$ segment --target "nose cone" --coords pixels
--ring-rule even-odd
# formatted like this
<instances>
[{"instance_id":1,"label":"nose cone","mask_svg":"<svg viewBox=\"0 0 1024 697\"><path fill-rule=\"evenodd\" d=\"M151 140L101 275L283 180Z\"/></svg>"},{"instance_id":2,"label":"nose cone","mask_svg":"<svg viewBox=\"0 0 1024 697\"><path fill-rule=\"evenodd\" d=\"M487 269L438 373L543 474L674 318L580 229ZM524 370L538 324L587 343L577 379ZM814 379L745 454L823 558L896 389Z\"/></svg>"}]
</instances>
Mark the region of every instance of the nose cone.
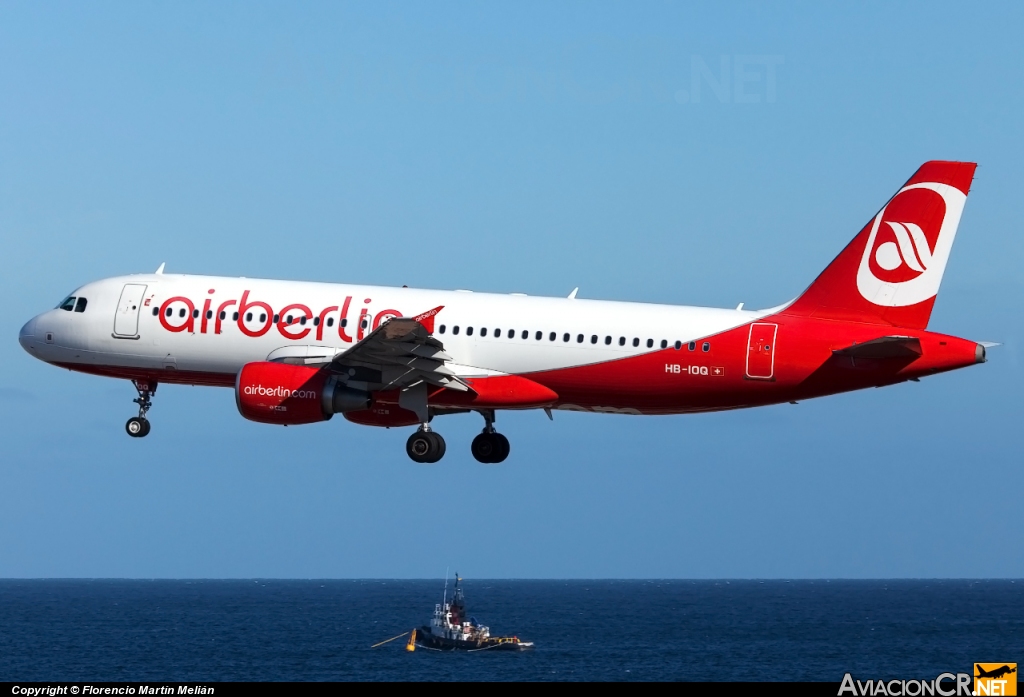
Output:
<instances>
[{"instance_id":1,"label":"nose cone","mask_svg":"<svg viewBox=\"0 0 1024 697\"><path fill-rule=\"evenodd\" d=\"M22 327L19 333L19 342L25 351L31 351L36 339L36 332L37 318L33 318Z\"/></svg>"}]
</instances>

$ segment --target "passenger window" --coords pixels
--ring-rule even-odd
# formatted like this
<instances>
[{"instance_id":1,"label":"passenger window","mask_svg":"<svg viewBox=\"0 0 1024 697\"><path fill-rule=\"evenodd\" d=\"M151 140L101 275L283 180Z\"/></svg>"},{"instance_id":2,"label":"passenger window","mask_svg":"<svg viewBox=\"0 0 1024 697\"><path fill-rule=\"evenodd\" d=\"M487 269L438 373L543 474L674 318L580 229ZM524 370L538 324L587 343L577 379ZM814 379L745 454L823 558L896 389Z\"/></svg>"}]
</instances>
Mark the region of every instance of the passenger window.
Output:
<instances>
[{"instance_id":1,"label":"passenger window","mask_svg":"<svg viewBox=\"0 0 1024 697\"><path fill-rule=\"evenodd\" d=\"M211 310L207 310L206 314L206 318L207 320L212 319L213 315L213 311Z\"/></svg>"},{"instance_id":2,"label":"passenger window","mask_svg":"<svg viewBox=\"0 0 1024 697\"><path fill-rule=\"evenodd\" d=\"M472 336L473 334L474 328L471 326L466 328L466 335L468 336Z\"/></svg>"},{"instance_id":3,"label":"passenger window","mask_svg":"<svg viewBox=\"0 0 1024 697\"><path fill-rule=\"evenodd\" d=\"M221 311L219 315L220 319L221 320L227 319L226 318L226 313L225 311Z\"/></svg>"},{"instance_id":4,"label":"passenger window","mask_svg":"<svg viewBox=\"0 0 1024 697\"><path fill-rule=\"evenodd\" d=\"M654 343L653 341L654 340L649 338L647 341L647 346L648 348L652 348Z\"/></svg>"},{"instance_id":5,"label":"passenger window","mask_svg":"<svg viewBox=\"0 0 1024 697\"><path fill-rule=\"evenodd\" d=\"M274 324L278 324L279 322L279 314L274 314L273 317L273 322Z\"/></svg>"},{"instance_id":6,"label":"passenger window","mask_svg":"<svg viewBox=\"0 0 1024 697\"><path fill-rule=\"evenodd\" d=\"M569 342L570 338L570 334L566 333L564 334L563 335L563 342Z\"/></svg>"},{"instance_id":7,"label":"passenger window","mask_svg":"<svg viewBox=\"0 0 1024 697\"><path fill-rule=\"evenodd\" d=\"M543 335L544 334L540 331L537 331L535 337L536 340L541 340Z\"/></svg>"},{"instance_id":8,"label":"passenger window","mask_svg":"<svg viewBox=\"0 0 1024 697\"><path fill-rule=\"evenodd\" d=\"M510 339L514 338L515 334L515 330L511 329L509 329L507 335L508 338Z\"/></svg>"},{"instance_id":9,"label":"passenger window","mask_svg":"<svg viewBox=\"0 0 1024 697\"><path fill-rule=\"evenodd\" d=\"M333 327L334 321L334 319L332 318L327 318L326 325L329 327Z\"/></svg>"},{"instance_id":10,"label":"passenger window","mask_svg":"<svg viewBox=\"0 0 1024 697\"><path fill-rule=\"evenodd\" d=\"M233 312L233 320L231 321L235 321L237 322L239 318L239 314L236 310L236 312Z\"/></svg>"},{"instance_id":11,"label":"passenger window","mask_svg":"<svg viewBox=\"0 0 1024 697\"><path fill-rule=\"evenodd\" d=\"M78 313L81 313L85 311L87 304L87 299L83 297L79 297L77 300L74 311Z\"/></svg>"},{"instance_id":12,"label":"passenger window","mask_svg":"<svg viewBox=\"0 0 1024 697\"><path fill-rule=\"evenodd\" d=\"M696 342L692 341L688 343L688 350L693 352L696 348Z\"/></svg>"},{"instance_id":13,"label":"passenger window","mask_svg":"<svg viewBox=\"0 0 1024 697\"><path fill-rule=\"evenodd\" d=\"M74 308L76 297L70 296L63 301L57 308L67 311L72 311Z\"/></svg>"},{"instance_id":14,"label":"passenger window","mask_svg":"<svg viewBox=\"0 0 1024 697\"><path fill-rule=\"evenodd\" d=\"M709 352L711 346L709 342L704 342L702 345L702 351L705 352Z\"/></svg>"},{"instance_id":15,"label":"passenger window","mask_svg":"<svg viewBox=\"0 0 1024 697\"><path fill-rule=\"evenodd\" d=\"M362 328L365 329L368 327L368 320L365 319L360 322Z\"/></svg>"},{"instance_id":16,"label":"passenger window","mask_svg":"<svg viewBox=\"0 0 1024 697\"><path fill-rule=\"evenodd\" d=\"M640 342L639 338L634 338L632 343L633 347L638 347Z\"/></svg>"},{"instance_id":17,"label":"passenger window","mask_svg":"<svg viewBox=\"0 0 1024 697\"><path fill-rule=\"evenodd\" d=\"M155 307L154 307L152 312L153 316L158 316L159 312L159 309Z\"/></svg>"},{"instance_id":18,"label":"passenger window","mask_svg":"<svg viewBox=\"0 0 1024 697\"><path fill-rule=\"evenodd\" d=\"M446 325L441 324L439 328L439 332L440 334L444 334L446 330Z\"/></svg>"},{"instance_id":19,"label":"passenger window","mask_svg":"<svg viewBox=\"0 0 1024 697\"><path fill-rule=\"evenodd\" d=\"M347 327L348 323L346 318L342 318L340 322L340 326L343 328Z\"/></svg>"},{"instance_id":20,"label":"passenger window","mask_svg":"<svg viewBox=\"0 0 1024 697\"><path fill-rule=\"evenodd\" d=\"M186 316L186 310L183 308L182 307L179 311L179 317L183 317L182 318Z\"/></svg>"},{"instance_id":21,"label":"passenger window","mask_svg":"<svg viewBox=\"0 0 1024 697\"><path fill-rule=\"evenodd\" d=\"M458 335L460 329L458 325L454 325L456 326L453 326L453 335Z\"/></svg>"},{"instance_id":22,"label":"passenger window","mask_svg":"<svg viewBox=\"0 0 1024 697\"><path fill-rule=\"evenodd\" d=\"M304 314L299 320L300 325L305 325L307 321L307 318ZM261 316L261 321L265 320L265 316Z\"/></svg>"},{"instance_id":23,"label":"passenger window","mask_svg":"<svg viewBox=\"0 0 1024 697\"><path fill-rule=\"evenodd\" d=\"M549 340L551 341L555 341L556 339L556 334L555 332L551 332L549 335Z\"/></svg>"},{"instance_id":24,"label":"passenger window","mask_svg":"<svg viewBox=\"0 0 1024 697\"><path fill-rule=\"evenodd\" d=\"M192 314L193 318L198 318L199 316L199 311L198 309L194 309Z\"/></svg>"},{"instance_id":25,"label":"passenger window","mask_svg":"<svg viewBox=\"0 0 1024 697\"><path fill-rule=\"evenodd\" d=\"M528 339L528 334L529 336L528 330L523 330L522 333L521 338L525 340Z\"/></svg>"},{"instance_id":26,"label":"passenger window","mask_svg":"<svg viewBox=\"0 0 1024 697\"><path fill-rule=\"evenodd\" d=\"M313 320L313 325L315 326L319 326L320 322L320 318L319 317L315 317Z\"/></svg>"},{"instance_id":27,"label":"passenger window","mask_svg":"<svg viewBox=\"0 0 1024 697\"><path fill-rule=\"evenodd\" d=\"M487 335L487 329L485 328L481 328L480 333L481 337L486 337Z\"/></svg>"},{"instance_id":28,"label":"passenger window","mask_svg":"<svg viewBox=\"0 0 1024 697\"><path fill-rule=\"evenodd\" d=\"M260 320L258 320L262 323L265 323L267 318L267 317L266 313L261 313L260 316Z\"/></svg>"},{"instance_id":29,"label":"passenger window","mask_svg":"<svg viewBox=\"0 0 1024 697\"><path fill-rule=\"evenodd\" d=\"M598 340L598 339L597 335L592 335L591 338L591 342L592 344L596 344Z\"/></svg>"},{"instance_id":30,"label":"passenger window","mask_svg":"<svg viewBox=\"0 0 1024 697\"><path fill-rule=\"evenodd\" d=\"M612 337L610 336L606 336L605 339L605 343L606 345L610 345L612 341Z\"/></svg>"},{"instance_id":31,"label":"passenger window","mask_svg":"<svg viewBox=\"0 0 1024 697\"><path fill-rule=\"evenodd\" d=\"M494 338L500 338L502 333L500 329L496 328L493 333Z\"/></svg>"},{"instance_id":32,"label":"passenger window","mask_svg":"<svg viewBox=\"0 0 1024 697\"><path fill-rule=\"evenodd\" d=\"M578 334L577 337L577 343L583 343L584 339L584 335L582 334Z\"/></svg>"},{"instance_id":33,"label":"passenger window","mask_svg":"<svg viewBox=\"0 0 1024 697\"><path fill-rule=\"evenodd\" d=\"M660 344L661 348L663 349L667 348L668 344L667 340L662 340Z\"/></svg>"},{"instance_id":34,"label":"passenger window","mask_svg":"<svg viewBox=\"0 0 1024 697\"><path fill-rule=\"evenodd\" d=\"M619 341L619 345L622 346L624 346L626 341L625 337L620 337Z\"/></svg>"},{"instance_id":35,"label":"passenger window","mask_svg":"<svg viewBox=\"0 0 1024 697\"><path fill-rule=\"evenodd\" d=\"M674 345L675 350L680 350L682 346L682 344L681 342L677 340Z\"/></svg>"}]
</instances>

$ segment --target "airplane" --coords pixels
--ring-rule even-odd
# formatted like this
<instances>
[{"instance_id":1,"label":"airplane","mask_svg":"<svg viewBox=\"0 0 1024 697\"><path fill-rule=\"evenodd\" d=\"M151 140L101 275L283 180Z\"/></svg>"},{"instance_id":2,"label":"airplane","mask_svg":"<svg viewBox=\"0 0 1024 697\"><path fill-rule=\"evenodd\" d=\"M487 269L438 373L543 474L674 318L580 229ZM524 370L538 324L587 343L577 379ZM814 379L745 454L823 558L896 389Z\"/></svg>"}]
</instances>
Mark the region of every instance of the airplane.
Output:
<instances>
[{"instance_id":1,"label":"airplane","mask_svg":"<svg viewBox=\"0 0 1024 697\"><path fill-rule=\"evenodd\" d=\"M779 404L871 387L881 387L985 362L987 345L926 330L976 168L975 163L931 161L922 165L803 293L789 303L757 311L592 300L575 297L551 297L170 274L161 266L155 273L114 277L86 284L23 326L18 340L29 354L52 365L84 373L130 380L137 391L138 414L125 423L130 437L145 437L151 429L147 415L160 382L233 388L240 415L256 422L288 426L326 421L339 412L352 423L382 427L418 427L406 442L407 455L418 463L434 463L444 456L447 444L432 427L434 417L474 411L484 418L483 431L472 440L471 453L481 463L502 463L510 453L509 440L494 428L496 411L529 409L564 410L641 415L695 413Z\"/></svg>"}]
</instances>

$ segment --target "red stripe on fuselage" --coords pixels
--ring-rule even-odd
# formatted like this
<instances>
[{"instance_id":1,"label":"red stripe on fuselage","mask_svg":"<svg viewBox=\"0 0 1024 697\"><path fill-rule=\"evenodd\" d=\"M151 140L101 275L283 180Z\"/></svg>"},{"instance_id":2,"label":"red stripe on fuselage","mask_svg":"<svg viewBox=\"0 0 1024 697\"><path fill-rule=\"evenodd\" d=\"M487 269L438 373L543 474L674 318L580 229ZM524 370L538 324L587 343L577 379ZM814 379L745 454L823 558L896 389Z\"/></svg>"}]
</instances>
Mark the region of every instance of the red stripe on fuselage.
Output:
<instances>
[{"instance_id":1,"label":"red stripe on fuselage","mask_svg":"<svg viewBox=\"0 0 1024 697\"><path fill-rule=\"evenodd\" d=\"M137 380L147 380L152 382L204 386L227 387L234 388L236 375L232 374L195 371L185 371L170 369L162 370L57 362L53 364L73 371L108 377Z\"/></svg>"}]
</instances>

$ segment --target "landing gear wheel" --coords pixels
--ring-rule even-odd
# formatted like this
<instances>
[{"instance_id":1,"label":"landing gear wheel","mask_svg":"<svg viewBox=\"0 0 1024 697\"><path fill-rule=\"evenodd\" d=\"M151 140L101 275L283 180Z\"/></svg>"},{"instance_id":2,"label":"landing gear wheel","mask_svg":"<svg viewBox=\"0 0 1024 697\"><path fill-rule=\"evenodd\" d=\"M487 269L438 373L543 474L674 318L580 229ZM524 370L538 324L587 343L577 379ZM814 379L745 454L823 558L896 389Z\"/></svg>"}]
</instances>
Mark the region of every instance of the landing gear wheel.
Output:
<instances>
[{"instance_id":1,"label":"landing gear wheel","mask_svg":"<svg viewBox=\"0 0 1024 697\"><path fill-rule=\"evenodd\" d=\"M498 452L492 461L495 464L503 462L507 458L510 453L510 444L507 438L503 434L495 433L494 436L499 442L499 448Z\"/></svg>"},{"instance_id":2,"label":"landing gear wheel","mask_svg":"<svg viewBox=\"0 0 1024 697\"><path fill-rule=\"evenodd\" d=\"M510 444L506 437L499 433L491 431L482 433L475 437L471 445L471 451L475 459L482 463L489 464L496 464L505 460L510 452Z\"/></svg>"},{"instance_id":3,"label":"landing gear wheel","mask_svg":"<svg viewBox=\"0 0 1024 697\"><path fill-rule=\"evenodd\" d=\"M431 432L428 434L434 442L433 458L429 462L437 462L443 457L446 452L446 444L443 438L437 432Z\"/></svg>"},{"instance_id":4,"label":"landing gear wheel","mask_svg":"<svg viewBox=\"0 0 1024 697\"><path fill-rule=\"evenodd\" d=\"M125 426L126 431L129 436L137 438L144 437L149 434L151 427L146 415L148 411L152 406L151 396L155 394L157 383L143 380L132 380L133 384L138 392L138 398L132 401L140 406L138 416L128 420Z\"/></svg>"},{"instance_id":5,"label":"landing gear wheel","mask_svg":"<svg viewBox=\"0 0 1024 697\"><path fill-rule=\"evenodd\" d=\"M131 417L126 423L125 428L128 435L137 438L146 436L150 430L150 425L147 419L139 417Z\"/></svg>"},{"instance_id":6,"label":"landing gear wheel","mask_svg":"<svg viewBox=\"0 0 1024 697\"><path fill-rule=\"evenodd\" d=\"M431 431L416 431L408 440L406 445L407 453L412 460L419 463L434 463L440 460L446 452L446 445L444 439L438 434Z\"/></svg>"}]
</instances>

